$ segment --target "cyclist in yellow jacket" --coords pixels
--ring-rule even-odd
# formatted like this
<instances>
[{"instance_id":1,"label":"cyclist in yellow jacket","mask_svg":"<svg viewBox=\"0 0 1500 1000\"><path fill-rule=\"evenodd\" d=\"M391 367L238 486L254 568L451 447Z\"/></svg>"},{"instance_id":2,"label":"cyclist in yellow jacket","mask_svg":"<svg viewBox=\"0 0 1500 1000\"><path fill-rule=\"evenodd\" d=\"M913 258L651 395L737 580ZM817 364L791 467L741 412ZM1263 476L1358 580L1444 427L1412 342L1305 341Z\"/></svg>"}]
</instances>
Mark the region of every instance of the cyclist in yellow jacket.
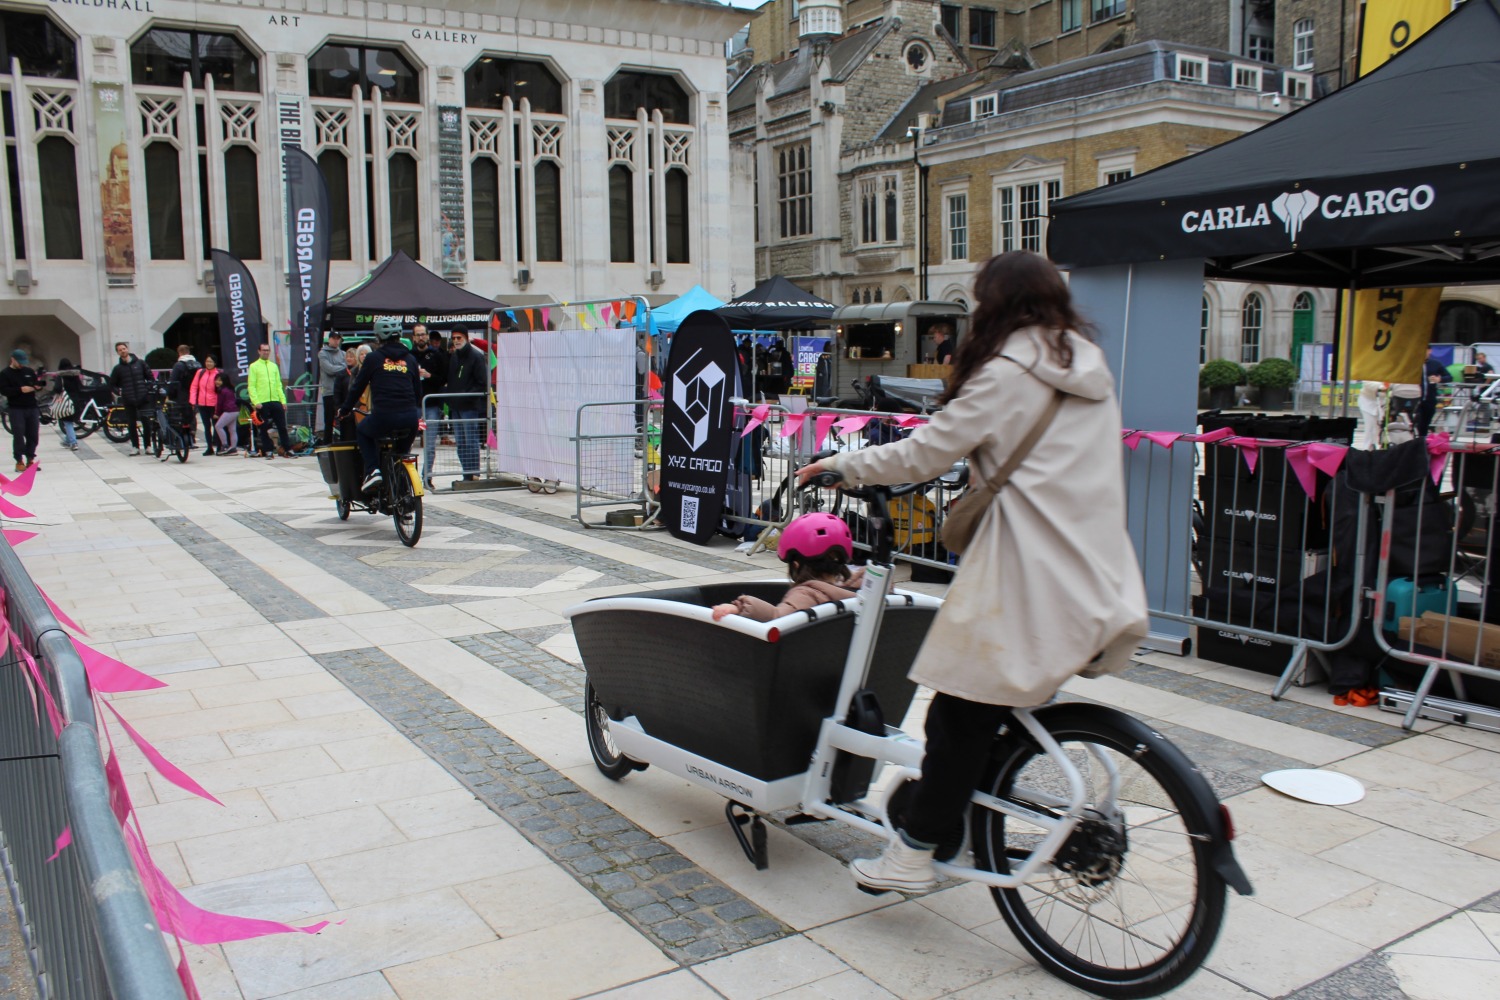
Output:
<instances>
[{"instance_id":1,"label":"cyclist in yellow jacket","mask_svg":"<svg viewBox=\"0 0 1500 1000\"><path fill-rule=\"evenodd\" d=\"M285 447L289 440L286 419L285 403L286 399L280 369L272 359L270 345L262 344L259 348L259 356L248 368L248 393L253 410L259 417L259 432L260 452L267 459L273 459L278 452L283 458L293 457ZM275 452L269 439L269 426L274 423L279 437Z\"/></svg>"}]
</instances>

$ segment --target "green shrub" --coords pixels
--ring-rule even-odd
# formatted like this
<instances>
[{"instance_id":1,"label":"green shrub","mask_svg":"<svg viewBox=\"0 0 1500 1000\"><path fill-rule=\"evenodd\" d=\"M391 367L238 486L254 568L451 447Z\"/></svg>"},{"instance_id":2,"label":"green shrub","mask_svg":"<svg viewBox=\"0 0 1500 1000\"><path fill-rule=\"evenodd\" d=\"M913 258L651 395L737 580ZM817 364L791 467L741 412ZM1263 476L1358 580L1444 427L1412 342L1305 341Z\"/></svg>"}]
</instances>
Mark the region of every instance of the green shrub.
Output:
<instances>
[{"instance_id":1,"label":"green shrub","mask_svg":"<svg viewBox=\"0 0 1500 1000\"><path fill-rule=\"evenodd\" d=\"M1248 381L1250 385L1263 388L1284 389L1291 388L1297 381L1298 372L1289 360L1280 358L1268 358L1258 363L1249 370Z\"/></svg>"},{"instance_id":2,"label":"green shrub","mask_svg":"<svg viewBox=\"0 0 1500 1000\"><path fill-rule=\"evenodd\" d=\"M177 360L177 354L175 350L167 347L160 347L152 350L147 353L144 360L148 368L154 370L171 369Z\"/></svg>"},{"instance_id":3,"label":"green shrub","mask_svg":"<svg viewBox=\"0 0 1500 1000\"><path fill-rule=\"evenodd\" d=\"M1215 359L1207 363L1200 369L1199 384L1201 388L1213 388L1246 384L1247 373L1244 367L1227 359Z\"/></svg>"}]
</instances>

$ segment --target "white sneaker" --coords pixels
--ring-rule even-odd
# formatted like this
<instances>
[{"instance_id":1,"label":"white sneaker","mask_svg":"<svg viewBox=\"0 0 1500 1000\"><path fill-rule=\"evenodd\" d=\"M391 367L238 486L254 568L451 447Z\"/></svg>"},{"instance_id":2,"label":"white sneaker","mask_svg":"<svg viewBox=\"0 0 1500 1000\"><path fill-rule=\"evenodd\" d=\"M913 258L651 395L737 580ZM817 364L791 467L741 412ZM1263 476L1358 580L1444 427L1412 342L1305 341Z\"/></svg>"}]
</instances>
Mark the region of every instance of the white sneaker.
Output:
<instances>
[{"instance_id":1,"label":"white sneaker","mask_svg":"<svg viewBox=\"0 0 1500 1000\"><path fill-rule=\"evenodd\" d=\"M380 469L373 469L366 477L363 482L361 487L362 491L368 491L372 489L383 481L383 477Z\"/></svg>"},{"instance_id":2,"label":"white sneaker","mask_svg":"<svg viewBox=\"0 0 1500 1000\"><path fill-rule=\"evenodd\" d=\"M869 892L882 892L892 890L915 893L927 890L936 882L937 876L932 866L934 850L909 847L898 835L878 858L870 859L856 859L849 866L860 889Z\"/></svg>"}]
</instances>

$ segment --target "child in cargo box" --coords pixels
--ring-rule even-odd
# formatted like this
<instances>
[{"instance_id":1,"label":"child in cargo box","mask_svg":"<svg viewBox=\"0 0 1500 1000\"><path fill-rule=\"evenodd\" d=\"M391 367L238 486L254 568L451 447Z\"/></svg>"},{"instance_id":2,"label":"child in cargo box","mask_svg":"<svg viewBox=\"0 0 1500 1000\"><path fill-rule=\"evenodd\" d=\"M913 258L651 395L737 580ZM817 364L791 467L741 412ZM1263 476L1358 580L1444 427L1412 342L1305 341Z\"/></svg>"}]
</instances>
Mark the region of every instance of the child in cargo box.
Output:
<instances>
[{"instance_id":1,"label":"child in cargo box","mask_svg":"<svg viewBox=\"0 0 1500 1000\"><path fill-rule=\"evenodd\" d=\"M742 595L733 602L714 606L711 614L716 622L733 613L764 622L821 604L853 597L863 581L864 568L851 571L847 563L853 554L852 534L845 522L831 513L815 512L793 519L781 533L777 554L786 564L793 584L779 604L774 605L749 595Z\"/></svg>"}]
</instances>

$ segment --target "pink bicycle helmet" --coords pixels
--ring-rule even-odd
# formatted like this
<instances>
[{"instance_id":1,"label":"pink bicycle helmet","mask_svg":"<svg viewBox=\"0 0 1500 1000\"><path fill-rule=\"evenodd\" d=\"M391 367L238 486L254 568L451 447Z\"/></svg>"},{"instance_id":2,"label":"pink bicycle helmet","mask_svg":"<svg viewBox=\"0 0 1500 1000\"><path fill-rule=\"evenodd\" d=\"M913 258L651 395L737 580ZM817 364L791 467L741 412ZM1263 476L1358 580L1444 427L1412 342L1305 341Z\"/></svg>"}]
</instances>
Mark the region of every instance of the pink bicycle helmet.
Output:
<instances>
[{"instance_id":1,"label":"pink bicycle helmet","mask_svg":"<svg viewBox=\"0 0 1500 1000\"><path fill-rule=\"evenodd\" d=\"M813 512L794 519L782 530L777 549L778 557L783 561L788 561L795 555L805 559L816 558L835 548L842 548L846 559L852 558L853 552L852 536L849 528L843 520L829 512Z\"/></svg>"}]
</instances>

